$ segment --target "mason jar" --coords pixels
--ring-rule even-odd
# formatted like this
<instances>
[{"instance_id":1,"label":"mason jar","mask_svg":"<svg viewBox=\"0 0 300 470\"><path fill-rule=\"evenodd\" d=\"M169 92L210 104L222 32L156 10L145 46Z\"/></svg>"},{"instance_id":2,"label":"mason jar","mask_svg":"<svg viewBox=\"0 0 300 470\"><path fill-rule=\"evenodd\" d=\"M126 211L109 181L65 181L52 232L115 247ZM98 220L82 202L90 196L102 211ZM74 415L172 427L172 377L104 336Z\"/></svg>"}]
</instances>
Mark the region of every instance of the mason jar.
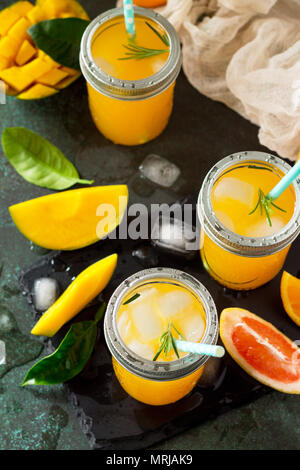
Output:
<instances>
[{"instance_id":1,"label":"mason jar","mask_svg":"<svg viewBox=\"0 0 300 470\"><path fill-rule=\"evenodd\" d=\"M182 398L190 392L196 384L203 372L208 356L189 353L178 359L167 362L145 359L128 348L122 339L117 324L117 318L118 312L124 300L135 293L144 286L151 287L156 286L160 283L165 283L181 287L197 299L205 313L205 330L200 342L204 344L216 344L218 337L218 318L216 309L213 299L205 287L194 277L184 272L175 269L165 268L151 268L136 273L122 282L113 294L108 304L104 321L104 332L107 345L111 353L114 371L121 385L128 394L137 400L150 405L165 405L176 401Z\"/></svg>"},{"instance_id":2,"label":"mason jar","mask_svg":"<svg viewBox=\"0 0 300 470\"><path fill-rule=\"evenodd\" d=\"M221 284L234 290L247 290L256 288L268 282L276 276L281 269L284 263L292 242L298 236L300 229L300 182L298 178L286 191L290 191L291 197L294 201L294 211L288 223L279 231L271 235L259 237L243 236L228 229L219 219L214 211L212 203L212 192L221 177L238 168L259 166L260 170L265 169L274 173L281 179L290 169L290 164L277 157L264 152L246 151L233 154L224 158L211 168L204 180L198 197L197 210L201 226L201 233L200 252L203 264L210 275Z\"/></svg>"},{"instance_id":3,"label":"mason jar","mask_svg":"<svg viewBox=\"0 0 300 470\"><path fill-rule=\"evenodd\" d=\"M117 28L125 28L123 8L116 8L108 11L95 18L88 26L82 38L81 44L80 61L81 69L87 83L88 95L90 111L95 124L104 136L115 143L126 145L139 145L154 139L163 131L167 124L172 110L175 81L180 71L182 61L180 43L176 32L172 25L162 16L156 12L145 8L135 7L135 20L137 28L140 22L150 22L168 37L169 49L167 59L160 69L154 74L138 79L115 78L113 67L109 73L103 70L104 66L97 65L93 51L96 42L104 34L117 32ZM123 70L129 67L143 65L148 59L139 60L134 59L122 61ZM156 35L150 31L154 41L158 40ZM117 43L115 47L119 47Z\"/></svg>"}]
</instances>

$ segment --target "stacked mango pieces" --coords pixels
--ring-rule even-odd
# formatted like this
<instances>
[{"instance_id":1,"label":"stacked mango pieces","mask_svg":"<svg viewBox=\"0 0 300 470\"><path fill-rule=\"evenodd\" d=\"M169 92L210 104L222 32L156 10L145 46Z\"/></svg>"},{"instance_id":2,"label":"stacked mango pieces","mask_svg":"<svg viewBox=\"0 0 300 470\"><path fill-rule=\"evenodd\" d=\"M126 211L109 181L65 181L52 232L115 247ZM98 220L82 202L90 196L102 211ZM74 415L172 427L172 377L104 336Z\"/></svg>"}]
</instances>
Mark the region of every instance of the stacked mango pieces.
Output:
<instances>
[{"instance_id":1,"label":"stacked mango pieces","mask_svg":"<svg viewBox=\"0 0 300 470\"><path fill-rule=\"evenodd\" d=\"M38 22L50 19L76 17L83 19L89 19L82 7L74 0L37 0L35 5L27 1L19 1L0 12L0 80L4 81L7 94L15 96L19 99L26 100L31 100L44 98L54 94L66 87L79 77L80 72L60 65L42 51L37 48L27 32L30 27Z\"/></svg>"}]
</instances>

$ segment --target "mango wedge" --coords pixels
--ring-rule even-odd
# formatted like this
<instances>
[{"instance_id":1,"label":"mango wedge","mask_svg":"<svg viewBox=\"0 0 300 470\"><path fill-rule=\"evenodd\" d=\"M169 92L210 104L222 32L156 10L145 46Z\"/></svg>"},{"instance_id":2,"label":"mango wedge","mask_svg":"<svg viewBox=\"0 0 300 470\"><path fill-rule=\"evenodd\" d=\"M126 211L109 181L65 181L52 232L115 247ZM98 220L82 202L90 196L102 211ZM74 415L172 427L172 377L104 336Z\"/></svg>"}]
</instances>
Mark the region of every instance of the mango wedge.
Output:
<instances>
[{"instance_id":1,"label":"mango wedge","mask_svg":"<svg viewBox=\"0 0 300 470\"><path fill-rule=\"evenodd\" d=\"M91 265L79 274L66 290L46 312L42 316L32 330L31 334L38 335L53 337L62 326L76 315L92 300L104 289L110 280L117 264L117 254L113 254Z\"/></svg>"},{"instance_id":2,"label":"mango wedge","mask_svg":"<svg viewBox=\"0 0 300 470\"><path fill-rule=\"evenodd\" d=\"M17 227L23 235L36 244L47 249L62 250L72 250L87 246L98 241L117 227L122 219L128 203L128 190L126 185L115 185L111 186L102 186L65 191L41 197L14 205L9 208L10 213Z\"/></svg>"}]
</instances>

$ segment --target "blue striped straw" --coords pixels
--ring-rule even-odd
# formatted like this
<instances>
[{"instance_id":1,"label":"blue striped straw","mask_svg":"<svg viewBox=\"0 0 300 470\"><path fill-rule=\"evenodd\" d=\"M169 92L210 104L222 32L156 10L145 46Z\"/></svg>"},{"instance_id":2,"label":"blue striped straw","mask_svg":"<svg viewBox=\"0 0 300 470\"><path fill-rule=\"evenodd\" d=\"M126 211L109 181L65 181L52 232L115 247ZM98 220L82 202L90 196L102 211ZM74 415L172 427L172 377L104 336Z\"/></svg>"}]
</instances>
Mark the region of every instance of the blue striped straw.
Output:
<instances>
[{"instance_id":1,"label":"blue striped straw","mask_svg":"<svg viewBox=\"0 0 300 470\"><path fill-rule=\"evenodd\" d=\"M214 357L223 357L225 353L225 349L221 346L217 345L211 345L191 342L179 340L175 340L176 345L177 347L180 351L189 352L193 353L206 355Z\"/></svg>"},{"instance_id":2,"label":"blue striped straw","mask_svg":"<svg viewBox=\"0 0 300 470\"><path fill-rule=\"evenodd\" d=\"M279 182L269 193L267 196L268 197L273 200L277 199L288 186L300 175L300 160L298 160L298 161L291 169Z\"/></svg>"},{"instance_id":3,"label":"blue striped straw","mask_svg":"<svg viewBox=\"0 0 300 470\"><path fill-rule=\"evenodd\" d=\"M132 37L135 37L136 32L135 28L134 9L132 0L123 0L123 4L124 14L126 29L127 33Z\"/></svg>"}]
</instances>

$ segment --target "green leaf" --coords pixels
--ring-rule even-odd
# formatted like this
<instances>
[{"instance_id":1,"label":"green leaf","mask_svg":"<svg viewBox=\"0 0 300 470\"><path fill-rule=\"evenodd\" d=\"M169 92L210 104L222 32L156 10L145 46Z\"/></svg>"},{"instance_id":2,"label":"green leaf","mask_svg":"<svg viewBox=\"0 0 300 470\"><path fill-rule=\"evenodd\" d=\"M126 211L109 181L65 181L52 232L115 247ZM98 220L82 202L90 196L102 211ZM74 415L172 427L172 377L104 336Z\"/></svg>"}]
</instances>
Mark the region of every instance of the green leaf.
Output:
<instances>
[{"instance_id":1,"label":"green leaf","mask_svg":"<svg viewBox=\"0 0 300 470\"><path fill-rule=\"evenodd\" d=\"M29 34L35 43L37 47L50 56L55 61L65 66L75 69L80 70L79 60L80 46L81 39L84 32L89 23L89 21L77 18L66 18L64 19L53 19L39 22L28 29Z\"/></svg>"},{"instance_id":2,"label":"green leaf","mask_svg":"<svg viewBox=\"0 0 300 470\"><path fill-rule=\"evenodd\" d=\"M69 330L57 349L50 355L42 359L33 366L27 373L21 386L32 385L49 385L63 383L71 379L77 375L82 371L93 351L97 335L97 324L104 312L107 305L103 304L96 313L94 321L86 321L74 323Z\"/></svg>"},{"instance_id":3,"label":"green leaf","mask_svg":"<svg viewBox=\"0 0 300 470\"><path fill-rule=\"evenodd\" d=\"M92 184L93 181L84 180L79 178L78 172L71 162L65 157L61 151L47 140L30 130L20 127L6 128L2 134L2 145L4 153L11 164L20 175L27 181L38 186L44 187L49 189L60 190L68 188L77 183L84 184Z\"/></svg>"}]
</instances>

